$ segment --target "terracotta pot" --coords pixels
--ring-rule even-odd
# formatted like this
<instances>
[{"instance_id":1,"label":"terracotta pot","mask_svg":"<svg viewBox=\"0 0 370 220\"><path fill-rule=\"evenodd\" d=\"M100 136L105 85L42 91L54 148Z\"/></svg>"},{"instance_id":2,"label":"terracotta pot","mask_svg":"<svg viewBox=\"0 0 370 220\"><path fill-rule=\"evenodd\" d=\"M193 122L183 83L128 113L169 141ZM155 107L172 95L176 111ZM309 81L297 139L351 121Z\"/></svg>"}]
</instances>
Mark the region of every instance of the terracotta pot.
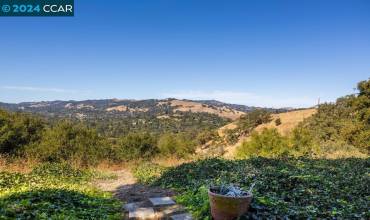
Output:
<instances>
[{"instance_id":1,"label":"terracotta pot","mask_svg":"<svg viewBox=\"0 0 370 220\"><path fill-rule=\"evenodd\" d=\"M217 194L218 188L210 188L208 192L210 203L211 209L211 213L214 220L230 220L235 219L241 216L247 212L251 203L252 199L252 194L244 195L246 196L237 197L233 197Z\"/></svg>"}]
</instances>

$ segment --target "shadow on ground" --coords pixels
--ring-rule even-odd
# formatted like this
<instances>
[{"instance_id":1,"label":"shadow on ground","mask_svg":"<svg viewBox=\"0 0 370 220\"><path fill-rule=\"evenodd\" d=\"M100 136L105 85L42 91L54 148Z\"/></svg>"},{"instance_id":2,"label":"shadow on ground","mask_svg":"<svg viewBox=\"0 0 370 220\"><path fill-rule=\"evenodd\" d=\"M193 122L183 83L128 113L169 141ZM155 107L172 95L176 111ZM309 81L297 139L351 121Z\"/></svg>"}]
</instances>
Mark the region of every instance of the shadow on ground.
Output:
<instances>
[{"instance_id":1,"label":"shadow on ground","mask_svg":"<svg viewBox=\"0 0 370 220\"><path fill-rule=\"evenodd\" d=\"M0 198L0 219L100 219L115 218L120 212L120 206L116 206L118 205L116 200L107 198L99 195L88 195L77 191L61 189L40 189L38 190L33 190L19 193L15 193L6 197Z\"/></svg>"},{"instance_id":2,"label":"shadow on ground","mask_svg":"<svg viewBox=\"0 0 370 220\"><path fill-rule=\"evenodd\" d=\"M116 198L127 203L144 201L152 197L167 197L165 196L171 197L175 195L175 194L172 190L160 188L160 187L149 186L136 183L132 184L130 184L122 185L116 188L114 194Z\"/></svg>"}]
</instances>

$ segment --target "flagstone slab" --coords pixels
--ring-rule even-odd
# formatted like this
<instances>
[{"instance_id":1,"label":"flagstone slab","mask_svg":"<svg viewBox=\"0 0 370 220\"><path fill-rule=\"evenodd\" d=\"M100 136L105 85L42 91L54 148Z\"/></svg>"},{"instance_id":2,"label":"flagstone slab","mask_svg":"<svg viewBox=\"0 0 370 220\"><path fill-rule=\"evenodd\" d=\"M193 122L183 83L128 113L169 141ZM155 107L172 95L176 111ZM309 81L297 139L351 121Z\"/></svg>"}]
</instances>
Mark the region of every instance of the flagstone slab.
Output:
<instances>
[{"instance_id":1,"label":"flagstone slab","mask_svg":"<svg viewBox=\"0 0 370 220\"><path fill-rule=\"evenodd\" d=\"M138 208L132 211L129 211L129 219L155 219L156 217L155 213L153 208L152 208L146 207L148 208Z\"/></svg>"},{"instance_id":2,"label":"flagstone slab","mask_svg":"<svg viewBox=\"0 0 370 220\"><path fill-rule=\"evenodd\" d=\"M130 212L130 211L134 211L141 206L142 202L132 202L134 203L129 203L124 205L124 207L123 207L125 211Z\"/></svg>"},{"instance_id":3,"label":"flagstone slab","mask_svg":"<svg viewBox=\"0 0 370 220\"><path fill-rule=\"evenodd\" d=\"M171 216L171 219L174 220L192 220L192 216L188 213L182 213L184 214L179 214Z\"/></svg>"},{"instance_id":4,"label":"flagstone slab","mask_svg":"<svg viewBox=\"0 0 370 220\"><path fill-rule=\"evenodd\" d=\"M186 212L185 211L185 210L182 206L176 205L171 205L173 206L159 207L161 208L155 207L154 209L156 212L157 217L160 218L169 219L170 216L182 213Z\"/></svg>"},{"instance_id":5,"label":"flagstone slab","mask_svg":"<svg viewBox=\"0 0 370 220\"><path fill-rule=\"evenodd\" d=\"M176 203L169 197L152 197L154 198L149 198L150 202L154 205L152 206L166 206L175 205Z\"/></svg>"}]
</instances>

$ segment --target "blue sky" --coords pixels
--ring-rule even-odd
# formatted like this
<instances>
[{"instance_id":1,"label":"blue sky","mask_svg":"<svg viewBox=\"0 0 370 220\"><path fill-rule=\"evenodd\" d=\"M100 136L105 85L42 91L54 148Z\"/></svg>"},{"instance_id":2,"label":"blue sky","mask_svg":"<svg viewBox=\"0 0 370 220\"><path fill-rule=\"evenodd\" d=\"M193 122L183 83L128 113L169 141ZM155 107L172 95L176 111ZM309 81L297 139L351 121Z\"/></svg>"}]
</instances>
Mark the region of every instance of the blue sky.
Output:
<instances>
[{"instance_id":1,"label":"blue sky","mask_svg":"<svg viewBox=\"0 0 370 220\"><path fill-rule=\"evenodd\" d=\"M0 68L0 102L20 102L24 101L119 98L133 98L138 99L171 97L193 99L216 99L227 102L259 106L285 107L303 107L315 105L319 96L323 101L332 101L341 96L352 93L357 82L370 77L370 1L364 0L290 0L239 0L141 0L121 1L75 0L75 17L0 17Z\"/></svg>"}]
</instances>

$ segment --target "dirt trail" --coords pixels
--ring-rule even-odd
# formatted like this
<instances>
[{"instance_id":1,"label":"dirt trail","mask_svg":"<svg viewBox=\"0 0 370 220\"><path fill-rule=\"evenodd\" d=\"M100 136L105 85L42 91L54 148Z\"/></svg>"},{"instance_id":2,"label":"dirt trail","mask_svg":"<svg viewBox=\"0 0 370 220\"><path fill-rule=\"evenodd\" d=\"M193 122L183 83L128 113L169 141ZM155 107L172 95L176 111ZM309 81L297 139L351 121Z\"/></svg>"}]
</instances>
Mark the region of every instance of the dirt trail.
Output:
<instances>
[{"instance_id":1,"label":"dirt trail","mask_svg":"<svg viewBox=\"0 0 370 220\"><path fill-rule=\"evenodd\" d=\"M145 185L138 183L130 171L126 170L112 171L118 178L111 180L100 180L92 183L101 190L112 192L116 198L120 200L124 203L123 212L123 219L153 219L157 220L164 219L182 219L191 220L192 218L190 214L186 212L184 208L180 205L177 205L172 199L175 194L172 190ZM170 201L171 203L163 205L159 205L153 202L153 199L169 202Z\"/></svg>"},{"instance_id":2,"label":"dirt trail","mask_svg":"<svg viewBox=\"0 0 370 220\"><path fill-rule=\"evenodd\" d=\"M95 186L104 191L112 192L116 198L120 199L126 203L135 202L145 200L151 197L169 196L173 196L175 194L171 190L163 189L159 187L154 187L141 184L137 182L135 178L129 170L120 170L111 172L118 177L112 180L100 180L94 183Z\"/></svg>"},{"instance_id":3,"label":"dirt trail","mask_svg":"<svg viewBox=\"0 0 370 220\"><path fill-rule=\"evenodd\" d=\"M117 178L109 180L99 180L95 182L94 183L95 186L104 191L113 192L114 192L120 187L124 185L129 185L137 183L134 177L130 171L126 170L119 170L117 171L113 171L111 172L112 174L117 176Z\"/></svg>"}]
</instances>

